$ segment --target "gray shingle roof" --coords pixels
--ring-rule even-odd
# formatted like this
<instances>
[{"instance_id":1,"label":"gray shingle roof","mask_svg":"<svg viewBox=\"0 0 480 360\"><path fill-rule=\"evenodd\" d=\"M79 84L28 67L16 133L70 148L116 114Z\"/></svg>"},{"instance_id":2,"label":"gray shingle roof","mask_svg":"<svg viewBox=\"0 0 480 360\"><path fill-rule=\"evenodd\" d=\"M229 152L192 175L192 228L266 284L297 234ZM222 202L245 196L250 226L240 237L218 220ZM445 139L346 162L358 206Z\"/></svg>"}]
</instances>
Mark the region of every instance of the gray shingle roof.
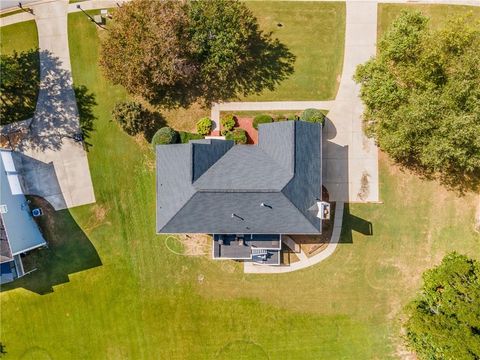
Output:
<instances>
[{"instance_id":1,"label":"gray shingle roof","mask_svg":"<svg viewBox=\"0 0 480 360\"><path fill-rule=\"evenodd\" d=\"M15 255L46 244L46 243L37 225L32 216L26 199L23 194L13 194L7 176L17 174L14 172L7 174L6 167L2 159L0 157L0 203L5 206L7 211L1 214L2 220L8 240L11 255ZM0 150L0 152L8 153L8 150ZM10 255L6 253L1 255Z\"/></svg>"},{"instance_id":2,"label":"gray shingle roof","mask_svg":"<svg viewBox=\"0 0 480 360\"><path fill-rule=\"evenodd\" d=\"M321 196L321 125L299 121L291 121L259 125L259 145L233 145L232 141L214 140L198 141L187 144L163 145L157 146L157 232L164 233L321 233L321 223L314 212L309 210Z\"/></svg>"}]
</instances>

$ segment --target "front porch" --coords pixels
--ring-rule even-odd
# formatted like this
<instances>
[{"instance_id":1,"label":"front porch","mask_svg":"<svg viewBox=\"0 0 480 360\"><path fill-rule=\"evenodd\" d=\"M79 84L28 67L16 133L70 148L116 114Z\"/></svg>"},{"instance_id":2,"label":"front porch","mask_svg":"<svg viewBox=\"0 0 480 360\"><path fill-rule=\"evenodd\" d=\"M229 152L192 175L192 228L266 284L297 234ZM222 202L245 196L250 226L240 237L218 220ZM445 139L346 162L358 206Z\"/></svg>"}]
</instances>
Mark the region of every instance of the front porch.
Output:
<instances>
[{"instance_id":1,"label":"front porch","mask_svg":"<svg viewBox=\"0 0 480 360\"><path fill-rule=\"evenodd\" d=\"M258 264L273 265L280 265L281 239L281 234L213 234L213 258L218 259L241 260L254 262Z\"/></svg>"}]
</instances>

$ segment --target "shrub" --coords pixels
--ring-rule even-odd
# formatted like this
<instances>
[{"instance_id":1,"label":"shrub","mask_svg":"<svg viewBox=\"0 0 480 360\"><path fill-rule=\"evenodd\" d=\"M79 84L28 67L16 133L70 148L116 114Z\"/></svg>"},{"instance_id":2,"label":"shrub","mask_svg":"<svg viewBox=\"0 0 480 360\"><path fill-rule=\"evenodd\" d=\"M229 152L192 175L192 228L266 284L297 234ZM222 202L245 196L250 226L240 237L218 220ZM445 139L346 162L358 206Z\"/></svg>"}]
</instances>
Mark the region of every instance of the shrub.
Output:
<instances>
[{"instance_id":1,"label":"shrub","mask_svg":"<svg viewBox=\"0 0 480 360\"><path fill-rule=\"evenodd\" d=\"M247 135L245 130L240 128L237 128L232 131L228 132L225 136L226 140L232 140L237 144L246 144L247 142Z\"/></svg>"},{"instance_id":2,"label":"shrub","mask_svg":"<svg viewBox=\"0 0 480 360\"><path fill-rule=\"evenodd\" d=\"M311 108L309 109L305 109L302 114L301 117L302 120L309 122L317 123L321 123L323 127L323 125L325 121L325 116L320 110Z\"/></svg>"},{"instance_id":3,"label":"shrub","mask_svg":"<svg viewBox=\"0 0 480 360\"><path fill-rule=\"evenodd\" d=\"M180 143L187 143L191 140L196 140L205 138L203 137L205 136L196 133L192 133L183 131L179 131L178 133L180 141Z\"/></svg>"},{"instance_id":4,"label":"shrub","mask_svg":"<svg viewBox=\"0 0 480 360\"><path fill-rule=\"evenodd\" d=\"M213 123L211 119L207 117L204 117L199 120L196 125L197 127L197 132L201 135L207 135L211 133Z\"/></svg>"},{"instance_id":5,"label":"shrub","mask_svg":"<svg viewBox=\"0 0 480 360\"><path fill-rule=\"evenodd\" d=\"M156 144L157 145L170 144L176 143L178 139L178 133L173 129L169 127L163 127L158 130L154 135L151 142L155 149Z\"/></svg>"},{"instance_id":6,"label":"shrub","mask_svg":"<svg viewBox=\"0 0 480 360\"><path fill-rule=\"evenodd\" d=\"M268 123L273 122L273 120L271 116L265 114L262 114L255 116L253 122L253 127L258 130L258 125L262 123Z\"/></svg>"},{"instance_id":7,"label":"shrub","mask_svg":"<svg viewBox=\"0 0 480 360\"><path fill-rule=\"evenodd\" d=\"M144 127L144 119L146 111L143 106L139 103L130 101L131 102L120 102L115 105L112 111L112 117L122 128L127 134L131 135L135 135L143 131Z\"/></svg>"},{"instance_id":8,"label":"shrub","mask_svg":"<svg viewBox=\"0 0 480 360\"><path fill-rule=\"evenodd\" d=\"M221 120L222 132L223 130L230 131L234 129L236 123L235 118L234 116L230 114L231 115L227 115Z\"/></svg>"}]
</instances>

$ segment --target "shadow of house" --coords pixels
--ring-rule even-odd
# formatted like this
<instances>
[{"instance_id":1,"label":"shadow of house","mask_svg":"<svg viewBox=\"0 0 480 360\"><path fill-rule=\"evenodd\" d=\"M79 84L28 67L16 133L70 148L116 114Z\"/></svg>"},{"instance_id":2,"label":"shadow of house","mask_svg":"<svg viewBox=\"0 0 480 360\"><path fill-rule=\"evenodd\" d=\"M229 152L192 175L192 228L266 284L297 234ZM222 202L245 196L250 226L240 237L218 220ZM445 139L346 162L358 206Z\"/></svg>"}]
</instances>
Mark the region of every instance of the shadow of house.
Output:
<instances>
[{"instance_id":1,"label":"shadow of house","mask_svg":"<svg viewBox=\"0 0 480 360\"><path fill-rule=\"evenodd\" d=\"M369 221L361 218L350 213L350 207L347 202L344 206L344 211L342 232L341 234L340 243L353 243L353 233L356 232L366 236L373 236L373 224Z\"/></svg>"},{"instance_id":2,"label":"shadow of house","mask_svg":"<svg viewBox=\"0 0 480 360\"><path fill-rule=\"evenodd\" d=\"M28 195L32 195L41 197L48 201L56 210L64 209L67 207L57 176L54 165L53 163L45 163L21 153L17 152L11 152L17 169L24 193Z\"/></svg>"},{"instance_id":3,"label":"shadow of house","mask_svg":"<svg viewBox=\"0 0 480 360\"><path fill-rule=\"evenodd\" d=\"M53 286L69 282L69 275L102 265L101 259L90 241L71 215L68 209L57 211L46 201L38 197L30 197L32 207L40 207L43 211L44 215L36 219L49 247L33 251L22 259L25 267L34 271L10 283L3 285L1 291L7 291L18 288L23 288L39 294L53 293Z\"/></svg>"},{"instance_id":4,"label":"shadow of house","mask_svg":"<svg viewBox=\"0 0 480 360\"><path fill-rule=\"evenodd\" d=\"M5 291L19 287L23 287L40 294L48 293L53 291L53 286L70 281L68 275L77 272L101 265L100 259L94 247L65 207L65 201L62 194L54 167L52 163L45 163L17 152L9 152L12 156L12 161L15 166L14 173L19 179L19 185L23 199L22 209L29 213L36 208L40 208L43 215L32 219L31 214L29 219L32 223L36 222L40 231L38 235L43 238L43 247L46 239L46 247L39 248L29 251L34 247L24 246L15 253L12 247L12 253L21 257L22 271L19 275L27 274L7 284L2 284L1 290ZM14 227L18 220L14 218L14 226L8 229L10 240L20 238L24 241L31 241L31 235L24 236L25 232ZM18 207L9 206L8 216ZM35 196L27 196L28 202L22 194L34 194ZM2 193L4 187L8 188L7 184L2 181ZM6 176L11 173L7 171ZM2 205L4 200L2 195Z\"/></svg>"}]
</instances>

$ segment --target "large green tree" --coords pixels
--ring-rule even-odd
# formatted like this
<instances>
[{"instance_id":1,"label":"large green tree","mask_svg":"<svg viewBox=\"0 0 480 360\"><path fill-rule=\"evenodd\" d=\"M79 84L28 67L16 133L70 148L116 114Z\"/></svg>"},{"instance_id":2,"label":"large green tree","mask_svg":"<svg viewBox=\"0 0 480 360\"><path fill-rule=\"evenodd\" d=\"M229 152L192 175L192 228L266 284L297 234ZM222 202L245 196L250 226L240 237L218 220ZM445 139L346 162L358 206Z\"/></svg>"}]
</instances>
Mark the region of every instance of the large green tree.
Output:
<instances>
[{"instance_id":1,"label":"large green tree","mask_svg":"<svg viewBox=\"0 0 480 360\"><path fill-rule=\"evenodd\" d=\"M39 88L40 75L39 72L39 55L37 50L32 49L28 51L20 53L15 52L11 55L1 55L0 62L0 125L4 125L10 123L27 119L33 116L36 104Z\"/></svg>"},{"instance_id":2,"label":"large green tree","mask_svg":"<svg viewBox=\"0 0 480 360\"><path fill-rule=\"evenodd\" d=\"M114 13L114 17L102 44L101 59L100 63L106 75L113 83L123 85L129 93L141 96L153 104L167 106L185 106L197 100L202 100L207 103L213 101L224 100L273 88L293 71L294 57L283 44L259 30L256 19L244 4L236 0L196 1L164 1L134 0L123 5Z\"/></svg>"},{"instance_id":3,"label":"large green tree","mask_svg":"<svg viewBox=\"0 0 480 360\"><path fill-rule=\"evenodd\" d=\"M394 160L428 177L437 177L447 185L462 190L477 188L480 176L480 23L470 18L451 19L443 28L436 30L430 29L428 18L416 11L403 11L379 42L377 56L357 68L355 79L361 86L361 97L366 106L364 114L365 127L368 134L374 137L380 148L389 154Z\"/></svg>"},{"instance_id":4,"label":"large green tree","mask_svg":"<svg viewBox=\"0 0 480 360\"><path fill-rule=\"evenodd\" d=\"M163 102L188 101L180 96L188 96L188 90L198 70L192 59L193 48L187 38L189 25L189 21L185 3L178 1L163 1L135 0L124 4L114 12L114 20L109 25L108 31L102 44L100 62L105 74L113 83L123 85L130 94L139 95L153 103Z\"/></svg>"},{"instance_id":5,"label":"large green tree","mask_svg":"<svg viewBox=\"0 0 480 360\"><path fill-rule=\"evenodd\" d=\"M406 323L406 339L409 346L422 359L480 359L480 262L455 253L451 253L445 257L439 266L425 272L423 276L424 285L418 298L407 306L408 321Z\"/></svg>"}]
</instances>

